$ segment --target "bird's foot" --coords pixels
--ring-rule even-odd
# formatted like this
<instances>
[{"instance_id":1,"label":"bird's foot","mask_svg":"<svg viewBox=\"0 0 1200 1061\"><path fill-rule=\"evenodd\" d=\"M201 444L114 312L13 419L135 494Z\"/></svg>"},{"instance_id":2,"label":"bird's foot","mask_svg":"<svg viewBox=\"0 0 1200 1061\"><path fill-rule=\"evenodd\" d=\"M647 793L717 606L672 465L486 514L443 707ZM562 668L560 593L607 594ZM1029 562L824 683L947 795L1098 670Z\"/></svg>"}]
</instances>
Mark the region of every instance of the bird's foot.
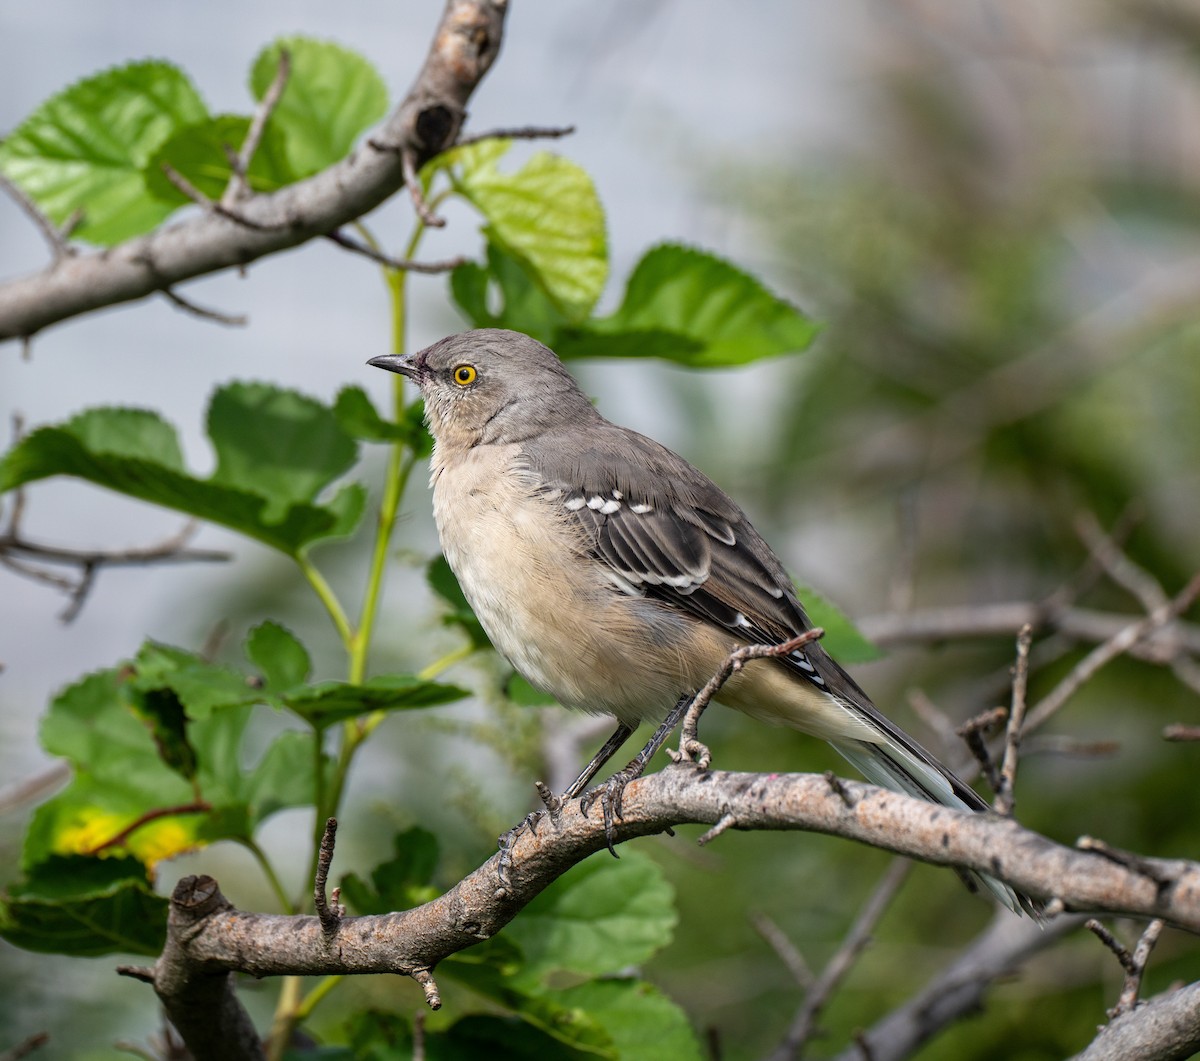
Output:
<instances>
[{"instance_id":1,"label":"bird's foot","mask_svg":"<svg viewBox=\"0 0 1200 1061\"><path fill-rule=\"evenodd\" d=\"M615 822L623 817L622 806L624 791L629 784L640 776L645 766L636 760L613 774L606 781L580 796L580 810L586 818L593 803L599 800L603 814L606 845L613 857L619 857L615 849L616 838L615 831Z\"/></svg>"},{"instance_id":2,"label":"bird's foot","mask_svg":"<svg viewBox=\"0 0 1200 1061\"><path fill-rule=\"evenodd\" d=\"M516 841L526 829L536 835L539 823L545 811L532 811L518 825L504 833L498 838L499 858L497 865L497 875L501 888L511 891L511 878L510 873L513 863L512 852Z\"/></svg>"},{"instance_id":3,"label":"bird's foot","mask_svg":"<svg viewBox=\"0 0 1200 1061\"><path fill-rule=\"evenodd\" d=\"M675 764L684 763L693 763L702 771L709 769L712 759L710 748L694 737L685 733L681 738L678 750L667 748L667 754Z\"/></svg>"}]
</instances>

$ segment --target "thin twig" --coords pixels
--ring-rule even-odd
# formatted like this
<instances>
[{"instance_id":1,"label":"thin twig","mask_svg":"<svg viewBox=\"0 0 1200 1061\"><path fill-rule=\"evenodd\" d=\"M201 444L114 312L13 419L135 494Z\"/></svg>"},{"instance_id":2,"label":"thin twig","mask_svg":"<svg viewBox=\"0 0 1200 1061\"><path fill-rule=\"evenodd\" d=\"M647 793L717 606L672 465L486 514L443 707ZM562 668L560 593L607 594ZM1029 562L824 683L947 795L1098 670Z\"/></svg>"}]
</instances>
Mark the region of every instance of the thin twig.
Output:
<instances>
[{"instance_id":1,"label":"thin twig","mask_svg":"<svg viewBox=\"0 0 1200 1061\"><path fill-rule=\"evenodd\" d=\"M412 1061L426 1061L426 1013L422 1010L418 1010L414 1013L413 1023Z\"/></svg>"},{"instance_id":2,"label":"thin twig","mask_svg":"<svg viewBox=\"0 0 1200 1061\"><path fill-rule=\"evenodd\" d=\"M1015 804L1015 793L1014 789L1024 720L1027 702L1026 698L1029 669L1029 654L1032 641L1032 627L1026 623L1018 633L1016 644L1016 658L1013 669L1012 698L1005 735L1004 751L993 808L1002 815L1011 815Z\"/></svg>"},{"instance_id":3,"label":"thin twig","mask_svg":"<svg viewBox=\"0 0 1200 1061\"><path fill-rule=\"evenodd\" d=\"M451 271L468 262L468 258L459 256L439 261L423 262L407 259L399 259L386 255L338 230L334 230L325 237L347 250L361 255L395 270L408 271L425 274L433 274Z\"/></svg>"},{"instance_id":4,"label":"thin twig","mask_svg":"<svg viewBox=\"0 0 1200 1061\"><path fill-rule=\"evenodd\" d=\"M1006 708L996 707L981 713L969 719L956 730L956 734L964 741L979 765L989 785L997 794L1001 787L1001 780L995 763L987 746L985 738L988 733L1006 720L1009 714Z\"/></svg>"},{"instance_id":5,"label":"thin twig","mask_svg":"<svg viewBox=\"0 0 1200 1061\"><path fill-rule=\"evenodd\" d=\"M40 799L71 776L71 768L67 760L58 760L38 772L8 784L0 789L0 814L26 806Z\"/></svg>"},{"instance_id":6,"label":"thin twig","mask_svg":"<svg viewBox=\"0 0 1200 1061\"><path fill-rule=\"evenodd\" d=\"M1075 522L1076 531L1099 567L1118 585L1125 589L1139 601L1147 612L1151 612L1168 604L1168 597L1158 580L1137 564L1123 551L1117 541L1104 531L1096 517L1090 511L1080 515Z\"/></svg>"},{"instance_id":7,"label":"thin twig","mask_svg":"<svg viewBox=\"0 0 1200 1061\"><path fill-rule=\"evenodd\" d=\"M176 306L196 316L229 326L243 326L247 324L248 320L247 316L242 314L232 315L199 305L185 298L169 287L162 288L162 294Z\"/></svg>"},{"instance_id":8,"label":"thin twig","mask_svg":"<svg viewBox=\"0 0 1200 1061\"><path fill-rule=\"evenodd\" d=\"M1055 713L1089 680L1104 666L1187 610L1200 594L1200 574L1196 574L1176 596L1165 605L1156 609L1143 619L1129 625L1105 642L1095 648L1030 712L1026 730L1032 731L1040 727Z\"/></svg>"},{"instance_id":9,"label":"thin twig","mask_svg":"<svg viewBox=\"0 0 1200 1061\"><path fill-rule=\"evenodd\" d=\"M49 1032L38 1032L0 1054L0 1061L19 1061L40 1048L50 1039Z\"/></svg>"},{"instance_id":10,"label":"thin twig","mask_svg":"<svg viewBox=\"0 0 1200 1061\"><path fill-rule=\"evenodd\" d=\"M1200 741L1200 726L1181 724L1173 724L1165 727L1162 733L1163 739L1170 741L1187 742Z\"/></svg>"},{"instance_id":11,"label":"thin twig","mask_svg":"<svg viewBox=\"0 0 1200 1061\"><path fill-rule=\"evenodd\" d=\"M869 942L873 931L905 879L912 865L907 859L898 858L893 861L835 952L806 996L784 1039L770 1057L771 1061L786 1061L797 1056L816 1031L817 1018L835 990Z\"/></svg>"},{"instance_id":12,"label":"thin twig","mask_svg":"<svg viewBox=\"0 0 1200 1061\"><path fill-rule=\"evenodd\" d=\"M486 132L460 137L453 147L461 147L492 139L554 139L572 135L576 130L576 126L572 125L558 127L530 126L497 129Z\"/></svg>"},{"instance_id":13,"label":"thin twig","mask_svg":"<svg viewBox=\"0 0 1200 1061\"><path fill-rule=\"evenodd\" d=\"M752 926L765 941L769 944L788 970L798 986L807 991L816 983L816 977L803 956L790 939L771 918L764 914L752 914L750 918Z\"/></svg>"},{"instance_id":14,"label":"thin twig","mask_svg":"<svg viewBox=\"0 0 1200 1061\"><path fill-rule=\"evenodd\" d=\"M144 813L112 837L90 849L86 853L93 856L111 848L123 844L135 831L156 820L168 817L209 812L212 808L211 804L199 799L193 803L151 810Z\"/></svg>"},{"instance_id":15,"label":"thin twig","mask_svg":"<svg viewBox=\"0 0 1200 1061\"><path fill-rule=\"evenodd\" d=\"M20 208L34 223L50 246L53 262L56 264L72 253L63 230L55 225L24 192L21 188L6 176L0 172L0 186ZM71 228L77 227L79 222L77 218Z\"/></svg>"},{"instance_id":16,"label":"thin twig","mask_svg":"<svg viewBox=\"0 0 1200 1061\"><path fill-rule=\"evenodd\" d=\"M168 162L162 162L161 167L164 175L181 193L208 212L222 217L255 232L268 232L286 229L290 225L286 222L268 224L252 220L239 212L211 199L197 188Z\"/></svg>"},{"instance_id":17,"label":"thin twig","mask_svg":"<svg viewBox=\"0 0 1200 1061\"><path fill-rule=\"evenodd\" d=\"M1127 970L1123 987L1116 1006L1110 1013L1110 1017L1115 1017L1130 1011L1136 1006L1143 978L1150 956L1166 924L1160 919L1154 919L1149 923L1139 939L1132 956L1133 970Z\"/></svg>"},{"instance_id":18,"label":"thin twig","mask_svg":"<svg viewBox=\"0 0 1200 1061\"><path fill-rule=\"evenodd\" d=\"M330 816L326 822L319 849L314 885L314 907L323 929L328 934L335 932L342 916L336 897L331 907L326 894L327 879L334 853L337 828L338 824L336 818Z\"/></svg>"},{"instance_id":19,"label":"thin twig","mask_svg":"<svg viewBox=\"0 0 1200 1061\"><path fill-rule=\"evenodd\" d=\"M445 226L445 220L434 213L425 198L422 186L416 170L415 153L406 147L400 151L401 166L405 183L409 190L414 209L419 219L428 227L440 228Z\"/></svg>"},{"instance_id":20,"label":"thin twig","mask_svg":"<svg viewBox=\"0 0 1200 1061\"><path fill-rule=\"evenodd\" d=\"M281 48L278 53L279 59L275 76L255 111L240 151L231 160L231 177L219 204L228 209L249 192L247 176L250 165L259 146L268 121L284 92L291 70L291 57L289 51Z\"/></svg>"}]
</instances>

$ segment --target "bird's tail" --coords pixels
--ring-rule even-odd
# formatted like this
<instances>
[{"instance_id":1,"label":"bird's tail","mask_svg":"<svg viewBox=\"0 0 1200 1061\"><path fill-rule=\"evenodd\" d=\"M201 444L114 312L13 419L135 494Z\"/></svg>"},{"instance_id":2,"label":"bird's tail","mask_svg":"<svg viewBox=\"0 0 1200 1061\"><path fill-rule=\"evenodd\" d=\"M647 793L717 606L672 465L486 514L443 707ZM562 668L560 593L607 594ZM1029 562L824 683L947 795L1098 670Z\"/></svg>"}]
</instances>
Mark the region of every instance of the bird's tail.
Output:
<instances>
[{"instance_id":1,"label":"bird's tail","mask_svg":"<svg viewBox=\"0 0 1200 1061\"><path fill-rule=\"evenodd\" d=\"M988 804L973 790L898 729L876 715L884 740L879 743L851 739L830 741L833 747L870 781L885 788L954 809L981 812L989 810ZM1041 906L1037 901L989 875L962 869L959 873L973 890L983 887L1015 913L1027 913L1040 920Z\"/></svg>"}]
</instances>

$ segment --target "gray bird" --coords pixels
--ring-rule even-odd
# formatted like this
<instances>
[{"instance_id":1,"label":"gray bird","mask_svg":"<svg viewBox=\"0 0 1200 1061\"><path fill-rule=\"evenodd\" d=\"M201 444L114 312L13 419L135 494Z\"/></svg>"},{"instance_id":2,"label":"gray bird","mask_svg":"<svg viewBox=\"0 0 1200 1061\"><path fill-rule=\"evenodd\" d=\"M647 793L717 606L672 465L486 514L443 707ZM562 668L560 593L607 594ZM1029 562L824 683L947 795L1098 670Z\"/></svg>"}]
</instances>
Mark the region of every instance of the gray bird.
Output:
<instances>
[{"instance_id":1,"label":"gray bird","mask_svg":"<svg viewBox=\"0 0 1200 1061\"><path fill-rule=\"evenodd\" d=\"M651 439L604 419L551 350L523 333L483 328L447 337L414 355L374 357L368 364L400 373L419 385L434 446L430 467L434 514L444 554L491 642L529 682L567 707L616 717L618 729L565 794L575 798L641 722L665 720L653 740L604 792L619 817L621 788L642 770L699 690L736 648L748 644L778 645L812 627L784 567L735 502L686 460ZM768 723L786 725L826 740L872 782L953 809L983 812L989 807L976 793L883 715L846 671L815 641L786 656L745 667L722 688L720 702ZM1031 900L991 877L969 874L1015 911L1035 909Z\"/></svg>"}]
</instances>

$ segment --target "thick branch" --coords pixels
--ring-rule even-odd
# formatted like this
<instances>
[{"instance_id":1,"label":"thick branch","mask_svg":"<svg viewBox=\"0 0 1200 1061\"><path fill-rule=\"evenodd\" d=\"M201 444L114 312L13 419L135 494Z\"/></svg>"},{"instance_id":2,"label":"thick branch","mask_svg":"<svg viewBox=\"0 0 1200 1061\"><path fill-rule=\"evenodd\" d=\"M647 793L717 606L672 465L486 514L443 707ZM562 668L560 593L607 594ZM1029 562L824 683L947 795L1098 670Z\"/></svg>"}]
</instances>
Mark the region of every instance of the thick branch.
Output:
<instances>
[{"instance_id":1,"label":"thick branch","mask_svg":"<svg viewBox=\"0 0 1200 1061\"><path fill-rule=\"evenodd\" d=\"M404 184L400 154L366 147L317 175L275 193L240 200L238 213L257 228L211 213L183 221L104 251L61 258L47 270L0 285L0 339L29 336L52 324L103 307L138 299L193 277L244 264L327 233L377 207ZM468 99L493 62L500 47L507 0L449 0L428 57L411 91L378 133L380 140L403 147L418 165L455 142Z\"/></svg>"},{"instance_id":2,"label":"thick branch","mask_svg":"<svg viewBox=\"0 0 1200 1061\"><path fill-rule=\"evenodd\" d=\"M623 800L624 818L613 823L618 841L660 832L679 823L715 824L730 817L742 829L801 829L839 835L930 862L987 872L1032 895L1060 899L1065 907L1157 918L1200 933L1200 865L1191 862L1142 859L1136 868L1092 852L1066 848L1007 819L950 810L860 783L840 781L836 792L824 776L705 772L680 764L629 785ZM170 1012L194 1009L193 994L201 984L211 995L209 1005L227 1005L225 986L230 969L257 976L398 973L414 977L431 991L429 972L444 958L500 931L522 908L569 867L607 846L602 816L585 817L574 800L562 809L559 828L523 829L511 845L507 887L500 886L497 855L437 899L413 910L385 915L343 918L331 930L317 918L243 913L230 908L209 878L186 878L177 889L173 907L202 895L212 912L184 918L155 967L155 987ZM204 1054L187 1038L198 1059L218 1054Z\"/></svg>"},{"instance_id":3,"label":"thick branch","mask_svg":"<svg viewBox=\"0 0 1200 1061\"><path fill-rule=\"evenodd\" d=\"M1193 983L1177 990L1159 995L1111 1021L1082 1053L1076 1055L1073 1061L1128 1061L1133 1058L1143 1061L1182 1061L1200 1051L1200 983Z\"/></svg>"}]
</instances>

